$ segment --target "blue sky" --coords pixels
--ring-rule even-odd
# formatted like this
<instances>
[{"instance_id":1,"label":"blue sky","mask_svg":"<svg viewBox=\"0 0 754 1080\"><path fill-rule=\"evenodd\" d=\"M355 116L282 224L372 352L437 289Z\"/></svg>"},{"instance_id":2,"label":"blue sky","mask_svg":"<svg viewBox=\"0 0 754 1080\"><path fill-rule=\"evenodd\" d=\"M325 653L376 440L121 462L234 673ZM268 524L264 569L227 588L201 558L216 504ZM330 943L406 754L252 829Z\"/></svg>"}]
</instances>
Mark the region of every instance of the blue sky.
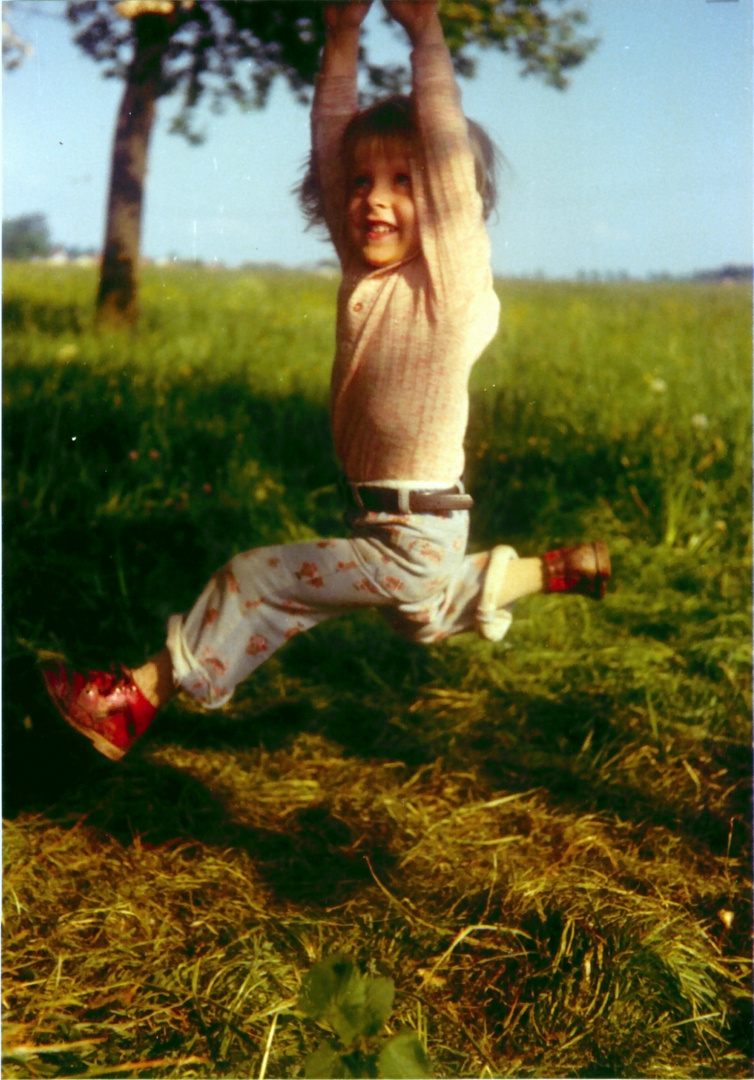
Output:
<instances>
[{"instance_id":1,"label":"blue sky","mask_svg":"<svg viewBox=\"0 0 754 1080\"><path fill-rule=\"evenodd\" d=\"M750 263L752 252L752 0L590 0L582 5L589 15L589 31L603 38L597 51L573 75L570 89L561 93L519 73L514 59L491 51L482 54L476 78L461 82L465 112L486 126L511 165L503 175L501 208L490 228L497 274L570 277L582 271L643 276L662 272L685 274L730 263ZM328 257L329 246L304 230L291 191L307 151L308 116L280 82L265 110L243 114L230 104L223 117L205 115L207 139L198 149L167 132L174 105L162 101L151 147L143 235L143 253L153 257L174 255L226 262L277 261L294 266ZM119 83L103 79L97 66L72 45L59 0L36 4L20 0L12 7L14 27L35 49L19 70L3 76L3 218L37 210L46 213L55 241L99 248L102 236L111 139L120 92ZM371 11L366 24L374 57L387 60L407 54L401 35L381 26L381 11Z\"/></svg>"}]
</instances>

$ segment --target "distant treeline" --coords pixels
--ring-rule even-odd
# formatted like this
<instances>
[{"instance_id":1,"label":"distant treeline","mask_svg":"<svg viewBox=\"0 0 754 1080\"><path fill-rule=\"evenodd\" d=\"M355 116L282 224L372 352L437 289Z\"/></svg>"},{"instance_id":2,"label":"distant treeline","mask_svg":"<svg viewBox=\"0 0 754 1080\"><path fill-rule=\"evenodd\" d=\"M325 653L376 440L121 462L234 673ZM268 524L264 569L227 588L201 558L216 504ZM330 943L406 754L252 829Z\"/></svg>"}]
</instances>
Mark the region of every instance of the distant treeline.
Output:
<instances>
[{"instance_id":1,"label":"distant treeline","mask_svg":"<svg viewBox=\"0 0 754 1080\"><path fill-rule=\"evenodd\" d=\"M738 264L740 265L728 264L717 270L711 271L704 271L698 272L693 275L693 280L707 281L724 280L747 281L751 281L754 275L754 267L750 265Z\"/></svg>"},{"instance_id":2,"label":"distant treeline","mask_svg":"<svg viewBox=\"0 0 754 1080\"><path fill-rule=\"evenodd\" d=\"M100 252L75 246L52 243L47 217L42 213L30 213L2 221L2 258L17 260L46 260L54 264L76 263L89 265L99 260ZM751 264L727 264L717 269L697 271L689 275L675 275L668 272L650 273L646 280L659 282L666 281L751 281L754 276L754 269ZM582 271L575 274L576 280L584 282L619 282L635 280L627 271ZM144 264L205 266L214 269L225 268L217 259L209 262L172 256L164 258L142 260ZM309 268L320 273L337 269L337 263L326 259ZM273 263L250 263L243 264L242 269L284 269ZM543 272L533 275L502 275L547 280L548 275Z\"/></svg>"}]
</instances>

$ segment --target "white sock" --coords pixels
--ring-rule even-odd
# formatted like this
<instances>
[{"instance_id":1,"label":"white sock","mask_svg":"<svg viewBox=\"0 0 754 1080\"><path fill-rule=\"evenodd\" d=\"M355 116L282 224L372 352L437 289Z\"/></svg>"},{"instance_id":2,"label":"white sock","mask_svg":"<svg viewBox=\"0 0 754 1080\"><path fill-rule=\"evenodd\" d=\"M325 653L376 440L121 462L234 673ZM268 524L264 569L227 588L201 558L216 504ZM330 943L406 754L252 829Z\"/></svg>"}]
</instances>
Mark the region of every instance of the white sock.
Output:
<instances>
[{"instance_id":1,"label":"white sock","mask_svg":"<svg viewBox=\"0 0 754 1080\"><path fill-rule=\"evenodd\" d=\"M512 621L511 605L522 597L542 592L544 588L543 561L537 557L520 559L512 548L502 545L494 548L491 552L476 618L477 632L487 640L498 641L503 638Z\"/></svg>"}]
</instances>

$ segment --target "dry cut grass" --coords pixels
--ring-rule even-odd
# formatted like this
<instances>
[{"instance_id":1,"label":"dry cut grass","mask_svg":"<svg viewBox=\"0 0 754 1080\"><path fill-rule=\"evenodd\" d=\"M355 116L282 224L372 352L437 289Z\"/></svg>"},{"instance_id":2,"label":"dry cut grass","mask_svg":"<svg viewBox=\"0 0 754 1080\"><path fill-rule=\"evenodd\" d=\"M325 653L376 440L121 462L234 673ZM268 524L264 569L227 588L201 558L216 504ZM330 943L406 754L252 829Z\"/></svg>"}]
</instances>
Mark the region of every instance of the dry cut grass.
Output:
<instances>
[{"instance_id":1,"label":"dry cut grass","mask_svg":"<svg viewBox=\"0 0 754 1080\"><path fill-rule=\"evenodd\" d=\"M294 1009L302 976L314 960L340 948L398 983L395 1025L412 1025L425 1036L438 1076L746 1076L748 1065L725 1033L726 1009L737 1011L746 992L747 959L730 947L740 936L743 862L727 853L714 858L667 829L558 806L546 790L493 792L470 770L447 770L438 761L413 770L391 761L360 762L320 736L300 734L278 752L194 749L158 744L116 778L102 773L89 797L97 808L51 825L49 814L25 815L5 827L5 1076L258 1076L266 1052L266 1076L294 1076L317 1037ZM130 805L147 832L128 835ZM170 788L181 802L166 814ZM708 1049L706 1064L699 1062L699 1042Z\"/></svg>"}]
</instances>

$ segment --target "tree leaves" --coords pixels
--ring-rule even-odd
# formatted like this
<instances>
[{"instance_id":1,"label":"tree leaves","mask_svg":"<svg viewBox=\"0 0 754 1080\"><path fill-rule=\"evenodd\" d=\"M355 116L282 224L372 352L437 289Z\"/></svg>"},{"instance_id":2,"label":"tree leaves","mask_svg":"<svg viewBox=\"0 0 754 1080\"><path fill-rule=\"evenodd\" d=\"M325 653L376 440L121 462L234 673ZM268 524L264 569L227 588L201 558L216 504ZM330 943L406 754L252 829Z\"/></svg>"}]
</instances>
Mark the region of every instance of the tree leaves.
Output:
<instances>
[{"instance_id":1,"label":"tree leaves","mask_svg":"<svg viewBox=\"0 0 754 1080\"><path fill-rule=\"evenodd\" d=\"M206 95L214 108L220 109L229 99L244 107L263 107L272 84L281 75L299 100L307 101L317 71L325 34L319 4L308 0L286 0L286 4L238 2L234 0L202 0L198 3L174 5L169 14L144 13L133 19L121 18L118 8L107 0L68 0L65 15L75 29L74 42L103 66L107 75L125 76L139 31L162 39L158 96L180 93L179 113L171 129L187 137L196 138L189 117L200 98ZM534 74L561 90L567 85L566 72L583 62L596 46L598 40L581 32L586 18L577 6L554 14L545 0L481 0L475 3L440 0L440 18L458 75L473 76L478 48L493 48L516 57L523 74ZM405 90L410 78L407 67L373 60L367 41L361 51L360 63L369 81L369 96Z\"/></svg>"},{"instance_id":2,"label":"tree leaves","mask_svg":"<svg viewBox=\"0 0 754 1080\"><path fill-rule=\"evenodd\" d=\"M2 220L2 258L24 259L48 255L51 247L49 226L45 215L40 213L27 213L14 218Z\"/></svg>"}]
</instances>

